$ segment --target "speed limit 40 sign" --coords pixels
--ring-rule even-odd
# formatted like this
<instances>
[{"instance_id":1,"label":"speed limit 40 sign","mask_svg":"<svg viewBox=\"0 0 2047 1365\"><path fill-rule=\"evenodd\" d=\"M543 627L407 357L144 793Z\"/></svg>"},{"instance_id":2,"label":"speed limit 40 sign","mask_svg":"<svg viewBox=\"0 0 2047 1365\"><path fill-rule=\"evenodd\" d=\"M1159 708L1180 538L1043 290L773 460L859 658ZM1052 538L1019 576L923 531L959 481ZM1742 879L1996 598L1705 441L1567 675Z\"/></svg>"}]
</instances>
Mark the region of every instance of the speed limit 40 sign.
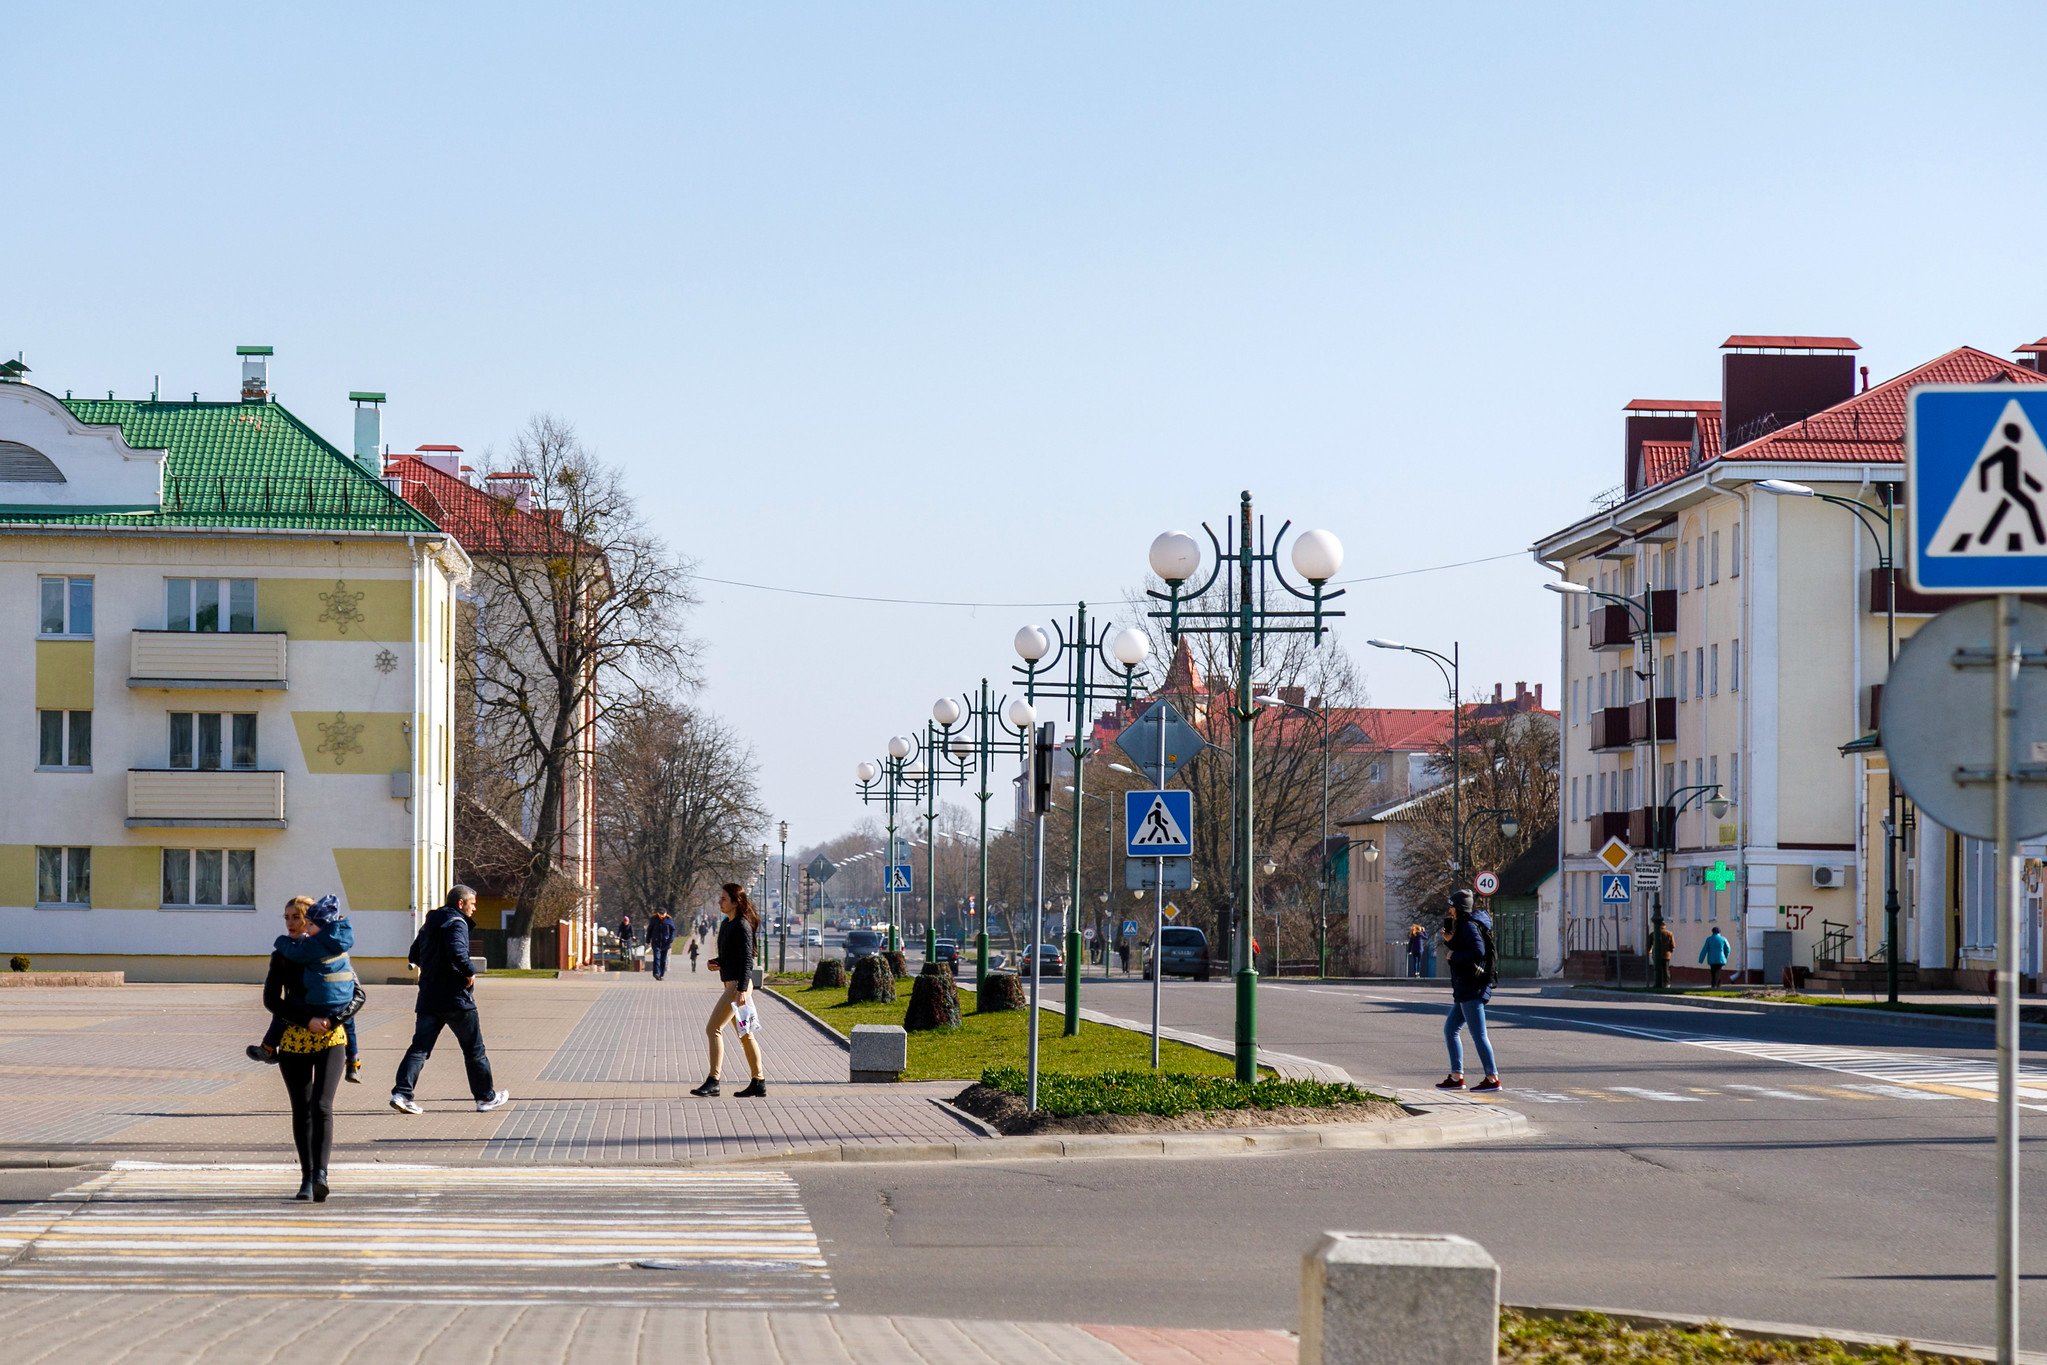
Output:
<instances>
[{"instance_id":1,"label":"speed limit 40 sign","mask_svg":"<svg viewBox=\"0 0 2047 1365\"><path fill-rule=\"evenodd\" d=\"M1491 871L1484 871L1479 873L1475 879L1474 888L1477 894L1483 896L1493 896L1499 889L1499 879L1497 874Z\"/></svg>"}]
</instances>

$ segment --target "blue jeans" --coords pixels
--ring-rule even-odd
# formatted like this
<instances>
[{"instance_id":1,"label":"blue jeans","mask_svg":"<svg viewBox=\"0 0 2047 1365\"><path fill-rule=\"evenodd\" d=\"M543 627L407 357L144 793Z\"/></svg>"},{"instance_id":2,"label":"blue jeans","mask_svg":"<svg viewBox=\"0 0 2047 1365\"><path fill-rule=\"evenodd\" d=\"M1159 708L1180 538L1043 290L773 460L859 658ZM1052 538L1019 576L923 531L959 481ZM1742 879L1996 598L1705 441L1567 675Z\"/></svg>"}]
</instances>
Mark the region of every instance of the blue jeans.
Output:
<instances>
[{"instance_id":1,"label":"blue jeans","mask_svg":"<svg viewBox=\"0 0 2047 1365\"><path fill-rule=\"evenodd\" d=\"M1448 1050L1450 1073L1462 1075L1463 1069L1463 1054L1459 1031L1462 1026L1469 1025L1475 1047L1485 1075L1492 1076L1498 1074L1486 1027L1484 1002L1480 1001L1452 1002L1445 1022L1444 1034Z\"/></svg>"},{"instance_id":2,"label":"blue jeans","mask_svg":"<svg viewBox=\"0 0 2047 1365\"><path fill-rule=\"evenodd\" d=\"M667 970L670 949L668 945L662 945L657 944L651 948L652 960L651 965L652 973L656 979L664 978Z\"/></svg>"}]
</instances>

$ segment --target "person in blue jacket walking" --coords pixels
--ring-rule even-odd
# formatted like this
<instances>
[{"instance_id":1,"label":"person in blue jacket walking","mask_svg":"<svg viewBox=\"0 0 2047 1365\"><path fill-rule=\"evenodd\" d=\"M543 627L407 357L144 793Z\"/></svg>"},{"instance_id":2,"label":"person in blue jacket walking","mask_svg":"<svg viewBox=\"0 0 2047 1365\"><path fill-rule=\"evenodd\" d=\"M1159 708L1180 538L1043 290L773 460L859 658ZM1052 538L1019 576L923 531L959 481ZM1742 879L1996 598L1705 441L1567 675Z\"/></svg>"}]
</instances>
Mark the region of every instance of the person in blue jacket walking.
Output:
<instances>
[{"instance_id":1,"label":"person in blue jacket walking","mask_svg":"<svg viewBox=\"0 0 2047 1365\"><path fill-rule=\"evenodd\" d=\"M1449 901L1451 912L1442 936L1448 950L1453 999L1444 1029L1451 1071L1436 1089L1465 1090L1460 1029L1468 1026L1484 1072L1483 1080L1469 1088L1475 1092L1499 1091L1502 1087L1486 1028L1485 1007L1498 973L1491 919L1487 911L1474 908L1472 892L1461 889L1452 892Z\"/></svg>"},{"instance_id":2,"label":"person in blue jacket walking","mask_svg":"<svg viewBox=\"0 0 2047 1365\"><path fill-rule=\"evenodd\" d=\"M478 1012L473 992L474 972L471 960L470 921L476 910L476 894L471 888L458 884L449 890L445 904L428 914L410 949L407 959L419 970L415 1034L399 1067L390 1100L391 1108L413 1115L425 1112L413 1096L419 1076L443 1027L453 1033L463 1052L468 1082L478 1112L490 1112L509 1100L509 1091L496 1088L481 1033Z\"/></svg>"},{"instance_id":3,"label":"person in blue jacket walking","mask_svg":"<svg viewBox=\"0 0 2047 1365\"><path fill-rule=\"evenodd\" d=\"M1698 960L1709 967L1712 988L1718 988L1721 974L1730 957L1730 944L1716 925L1704 941Z\"/></svg>"}]
</instances>

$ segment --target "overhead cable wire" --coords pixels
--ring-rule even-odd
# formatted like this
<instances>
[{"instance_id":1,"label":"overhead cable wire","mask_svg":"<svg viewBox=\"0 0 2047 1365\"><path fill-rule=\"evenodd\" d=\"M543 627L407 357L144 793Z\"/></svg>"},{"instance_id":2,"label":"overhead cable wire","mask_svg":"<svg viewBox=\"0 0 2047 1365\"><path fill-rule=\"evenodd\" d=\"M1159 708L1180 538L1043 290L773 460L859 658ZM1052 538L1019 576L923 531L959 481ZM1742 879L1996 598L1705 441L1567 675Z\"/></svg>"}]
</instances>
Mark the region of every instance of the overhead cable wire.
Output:
<instances>
[{"instance_id":1,"label":"overhead cable wire","mask_svg":"<svg viewBox=\"0 0 2047 1365\"><path fill-rule=\"evenodd\" d=\"M1066 602L985 602L904 598L848 594L763 584L694 574L699 581L787 595L798 595L835 600L883 604L967 608L1058 608L1072 605ZM1487 557L1368 576L1331 581L1337 586L1376 581L1452 569L1522 557L1526 551L1516 551Z\"/></svg>"}]
</instances>

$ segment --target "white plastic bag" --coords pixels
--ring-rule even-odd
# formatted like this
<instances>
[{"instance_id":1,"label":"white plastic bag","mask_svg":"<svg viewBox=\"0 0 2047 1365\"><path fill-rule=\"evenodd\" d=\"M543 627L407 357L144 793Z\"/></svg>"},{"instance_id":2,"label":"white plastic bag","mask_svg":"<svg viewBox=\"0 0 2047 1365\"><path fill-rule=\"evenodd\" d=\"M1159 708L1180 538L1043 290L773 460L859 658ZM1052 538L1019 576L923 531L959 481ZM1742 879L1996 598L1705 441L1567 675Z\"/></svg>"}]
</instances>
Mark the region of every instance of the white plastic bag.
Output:
<instances>
[{"instance_id":1,"label":"white plastic bag","mask_svg":"<svg viewBox=\"0 0 2047 1365\"><path fill-rule=\"evenodd\" d=\"M758 1012L750 1001L736 1005L734 1013L734 1023L737 1034L741 1037L753 1036L757 1034L759 1026Z\"/></svg>"}]
</instances>

